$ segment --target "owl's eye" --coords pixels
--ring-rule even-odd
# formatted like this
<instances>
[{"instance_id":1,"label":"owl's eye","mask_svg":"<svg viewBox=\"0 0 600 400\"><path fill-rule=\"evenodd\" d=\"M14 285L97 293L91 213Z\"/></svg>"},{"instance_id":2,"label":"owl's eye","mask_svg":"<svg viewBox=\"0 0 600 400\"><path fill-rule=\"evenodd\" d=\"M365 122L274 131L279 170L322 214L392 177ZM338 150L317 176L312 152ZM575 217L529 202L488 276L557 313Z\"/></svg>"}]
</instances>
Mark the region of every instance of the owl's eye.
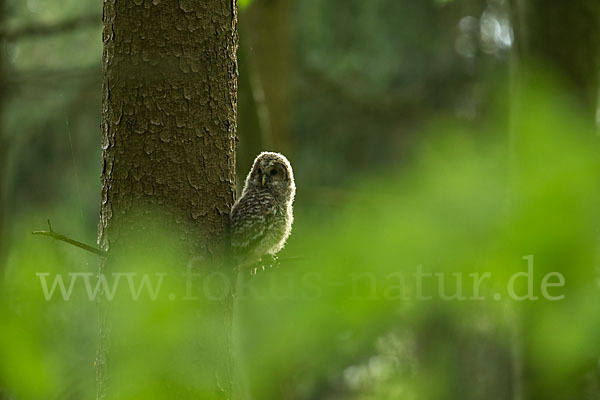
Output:
<instances>
[{"instance_id":1,"label":"owl's eye","mask_svg":"<svg viewBox=\"0 0 600 400\"><path fill-rule=\"evenodd\" d=\"M257 170L259 175L262 175L262 171L261 168L257 168L259 169Z\"/></svg>"},{"instance_id":2,"label":"owl's eye","mask_svg":"<svg viewBox=\"0 0 600 400\"><path fill-rule=\"evenodd\" d=\"M270 173L272 175L276 175L277 174L277 170L276 169L272 169Z\"/></svg>"}]
</instances>

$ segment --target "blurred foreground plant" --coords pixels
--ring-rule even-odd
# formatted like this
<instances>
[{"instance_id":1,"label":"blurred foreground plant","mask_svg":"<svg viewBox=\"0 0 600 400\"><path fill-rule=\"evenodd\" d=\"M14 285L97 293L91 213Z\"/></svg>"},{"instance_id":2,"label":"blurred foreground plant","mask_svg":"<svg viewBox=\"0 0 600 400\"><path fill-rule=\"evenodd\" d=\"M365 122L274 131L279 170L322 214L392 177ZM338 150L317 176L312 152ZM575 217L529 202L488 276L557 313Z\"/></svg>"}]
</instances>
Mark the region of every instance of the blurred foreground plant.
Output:
<instances>
[{"instance_id":1,"label":"blurred foreground plant","mask_svg":"<svg viewBox=\"0 0 600 400\"><path fill-rule=\"evenodd\" d=\"M380 171L356 186L348 203L325 220L317 220L300 211L286 254L303 258L254 275L244 272L238 282L203 266L203 259L171 259L171 252L123 253L106 278L111 310L111 361L114 372L110 396L115 399L214 398L208 389L215 375L211 362L227 331L216 336L190 316L202 315L208 326L223 316L211 314L209 302L236 295L237 368L255 399L499 399L522 398L568 399L598 396L597 362L599 353L600 319L598 280L598 209L600 165L597 138L587 135L577 116L564 106L547 100L553 97L540 90L521 93L525 111L514 120L512 145L493 132L475 132L437 124L435 135L424 141L413 163L401 171ZM89 298L97 282L89 267L71 263L60 245L24 237L11 253L1 293L0 385L17 399L92 398L95 327L95 302ZM45 276L48 291L57 274L75 281L70 299L64 301L58 284L49 301L41 283ZM168 247L171 237L158 231L144 241ZM106 297L106 289L95 293Z\"/></svg>"}]
</instances>

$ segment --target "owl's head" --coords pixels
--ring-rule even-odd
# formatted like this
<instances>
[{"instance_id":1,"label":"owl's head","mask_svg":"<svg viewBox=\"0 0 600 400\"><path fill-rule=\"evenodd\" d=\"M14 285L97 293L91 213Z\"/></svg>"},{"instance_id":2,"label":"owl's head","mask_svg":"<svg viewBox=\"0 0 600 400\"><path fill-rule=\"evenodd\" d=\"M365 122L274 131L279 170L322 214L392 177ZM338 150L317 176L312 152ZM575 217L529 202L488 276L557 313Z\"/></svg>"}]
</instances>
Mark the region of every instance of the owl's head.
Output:
<instances>
[{"instance_id":1,"label":"owl's head","mask_svg":"<svg viewBox=\"0 0 600 400\"><path fill-rule=\"evenodd\" d=\"M271 152L262 152L255 158L252 169L246 179L244 191L251 187L254 188L265 188L271 192L274 196L287 199L293 199L295 192L295 186L292 168L286 157L279 153Z\"/></svg>"}]
</instances>

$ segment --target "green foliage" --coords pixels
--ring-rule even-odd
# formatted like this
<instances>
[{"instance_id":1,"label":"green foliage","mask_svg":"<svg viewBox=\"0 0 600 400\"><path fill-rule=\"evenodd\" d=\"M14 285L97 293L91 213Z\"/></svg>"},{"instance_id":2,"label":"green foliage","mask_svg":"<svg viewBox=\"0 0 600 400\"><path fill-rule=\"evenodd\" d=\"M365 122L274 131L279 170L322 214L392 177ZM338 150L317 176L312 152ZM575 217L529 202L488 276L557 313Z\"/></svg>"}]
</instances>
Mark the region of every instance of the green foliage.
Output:
<instances>
[{"instance_id":1,"label":"green foliage","mask_svg":"<svg viewBox=\"0 0 600 400\"><path fill-rule=\"evenodd\" d=\"M237 377L259 399L392 399L481 398L509 398L516 364L535 373L523 383L532 394L549 398L579 398L585 385L573 380L594 368L600 332L599 291L597 281L597 240L600 163L597 143L567 106L549 101L548 91L539 89L522 93L523 112L514 120L512 148L506 145L505 137L485 127L474 131L444 123L436 124L410 164L402 169L387 169L369 174L348 193L347 200L337 208L316 212L299 201L295 229L279 268L242 274L236 307L236 351ZM214 302L233 287L233 282L211 273L197 260L191 262L201 275L193 280L194 301L189 299L184 277L186 260L177 262L161 250L143 255L138 252L116 258L111 271L148 274L155 288L159 273L166 273L155 301L145 294L134 301L125 276L108 308L111 328L110 370L114 377L110 398L213 398L214 370L229 332L218 322L223 318ZM84 285L76 284L71 300L65 302L57 294L46 302L36 272L58 273L96 271L94 261L84 264L63 245L23 236L12 250L1 293L0 384L19 399L64 398L93 398L96 304L87 299ZM529 255L533 256L531 285L537 300L512 299L507 286L516 272L527 272ZM541 291L545 275L560 272L566 285L547 287L547 295L565 297L554 302ZM472 274L491 273L474 296ZM528 292L528 279L518 278L514 295L523 296ZM462 277L462 300L443 300L457 292L456 276ZM424 278L419 289L415 275L419 272L443 274ZM168 248L169 236L145 240Z\"/></svg>"},{"instance_id":2,"label":"green foliage","mask_svg":"<svg viewBox=\"0 0 600 400\"><path fill-rule=\"evenodd\" d=\"M244 10L246 8L251 5L252 1L253 0L238 0L238 6L240 10Z\"/></svg>"},{"instance_id":3,"label":"green foliage","mask_svg":"<svg viewBox=\"0 0 600 400\"><path fill-rule=\"evenodd\" d=\"M235 332L236 381L239 392L251 391L254 399L509 399L519 384L528 398L559 399L598 398L599 315L598 268L598 142L569 104L559 103L564 93L547 85L522 91L508 130L503 119L489 119L507 112L492 102L506 98L506 47L498 47L498 32L508 31L505 1L345 1L294 1L289 23L294 28L292 80L299 94L293 99L293 160L298 179L295 227L279 268L243 274L235 310L236 328L227 329L216 301L235 285L196 260L172 259L177 245L171 235L158 231L144 242L162 244L158 249L116 256L109 272L125 273L107 310L110 327L109 371L111 375L109 399L211 398L230 333ZM29 235L50 217L58 230L90 243L95 241L98 199L100 89L101 25L49 37L24 38L6 44L10 91L4 99L3 137L10 146L6 184L9 243L6 267L0 276L0 397L23 399L94 399L98 311L96 301L89 299L84 277L95 288L98 258L61 243ZM8 29L42 21L50 24L91 12L101 13L101 2L74 0L56 2L8 0ZM70 299L63 301L59 289L46 301L38 273L45 273L50 287L56 274L79 274ZM506 289L514 274L526 272L532 255L532 294L537 300L512 300ZM143 289L138 300L132 298L129 276L137 290L145 273L158 293L155 300ZM541 290L546 275L559 272L566 284L546 288L549 295L565 298L550 301ZM190 298L183 273L189 260L197 273ZM530 284L523 276L515 281L515 295L526 295ZM475 297L471 275L488 273ZM463 300L443 300L457 292L457 276L461 276ZM443 274L424 277L421 289L416 285L418 272ZM431 123L441 112L453 116ZM239 0L240 11L253 0ZM109 286L117 279L108 274Z\"/></svg>"}]
</instances>

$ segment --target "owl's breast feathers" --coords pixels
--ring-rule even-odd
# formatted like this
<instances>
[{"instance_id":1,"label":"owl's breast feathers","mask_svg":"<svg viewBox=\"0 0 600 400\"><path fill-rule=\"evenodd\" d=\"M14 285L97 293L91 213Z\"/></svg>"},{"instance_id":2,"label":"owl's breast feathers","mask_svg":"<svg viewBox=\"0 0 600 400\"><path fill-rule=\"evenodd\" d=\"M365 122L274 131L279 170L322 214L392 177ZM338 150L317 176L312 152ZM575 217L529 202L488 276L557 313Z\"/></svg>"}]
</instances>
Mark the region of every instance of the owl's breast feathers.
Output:
<instances>
[{"instance_id":1,"label":"owl's breast feathers","mask_svg":"<svg viewBox=\"0 0 600 400\"><path fill-rule=\"evenodd\" d=\"M273 196L268 191L256 191L243 196L233 207L231 216L232 232L231 243L234 253L239 257L259 257L274 250L284 238L286 221L285 208L280 207Z\"/></svg>"}]
</instances>

